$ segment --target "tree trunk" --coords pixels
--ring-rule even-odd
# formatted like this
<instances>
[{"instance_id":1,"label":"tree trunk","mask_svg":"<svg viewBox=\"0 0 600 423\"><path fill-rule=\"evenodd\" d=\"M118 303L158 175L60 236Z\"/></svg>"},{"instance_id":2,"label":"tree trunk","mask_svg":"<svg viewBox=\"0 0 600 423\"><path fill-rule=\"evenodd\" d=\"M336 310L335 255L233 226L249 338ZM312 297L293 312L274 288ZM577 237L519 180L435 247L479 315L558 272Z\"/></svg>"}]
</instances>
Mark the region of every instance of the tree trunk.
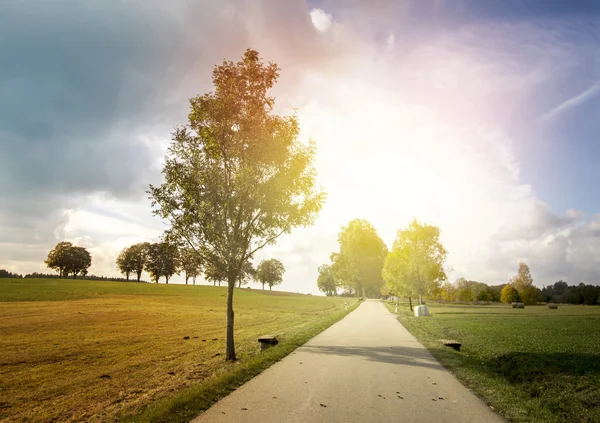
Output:
<instances>
[{"instance_id":1,"label":"tree trunk","mask_svg":"<svg viewBox=\"0 0 600 423\"><path fill-rule=\"evenodd\" d=\"M77 273L75 272L73 272L73 279L77 279L76 278Z\"/></svg>"},{"instance_id":2,"label":"tree trunk","mask_svg":"<svg viewBox=\"0 0 600 423\"><path fill-rule=\"evenodd\" d=\"M241 278L238 282L238 288L241 288L241 281L242 283Z\"/></svg>"},{"instance_id":3,"label":"tree trunk","mask_svg":"<svg viewBox=\"0 0 600 423\"><path fill-rule=\"evenodd\" d=\"M186 273L185 280L185 284L188 285L188 281L189 277Z\"/></svg>"},{"instance_id":4,"label":"tree trunk","mask_svg":"<svg viewBox=\"0 0 600 423\"><path fill-rule=\"evenodd\" d=\"M137 272L137 281L139 282L141 278L141 271Z\"/></svg>"},{"instance_id":5,"label":"tree trunk","mask_svg":"<svg viewBox=\"0 0 600 423\"><path fill-rule=\"evenodd\" d=\"M265 285L263 281L262 286L262 290L264 290L264 285Z\"/></svg>"},{"instance_id":6,"label":"tree trunk","mask_svg":"<svg viewBox=\"0 0 600 423\"><path fill-rule=\"evenodd\" d=\"M193 278L193 285L195 285L196 279L195 275Z\"/></svg>"},{"instance_id":7,"label":"tree trunk","mask_svg":"<svg viewBox=\"0 0 600 423\"><path fill-rule=\"evenodd\" d=\"M169 276L165 275L166 283L167 284L168 284Z\"/></svg>"},{"instance_id":8,"label":"tree trunk","mask_svg":"<svg viewBox=\"0 0 600 423\"><path fill-rule=\"evenodd\" d=\"M234 321L233 300L233 296L236 278L230 276L228 282L227 305L227 320L226 343L226 360L236 361L236 357L234 339Z\"/></svg>"},{"instance_id":9,"label":"tree trunk","mask_svg":"<svg viewBox=\"0 0 600 423\"><path fill-rule=\"evenodd\" d=\"M126 280L129 281L129 278L130 274L128 273L126 273Z\"/></svg>"},{"instance_id":10,"label":"tree trunk","mask_svg":"<svg viewBox=\"0 0 600 423\"><path fill-rule=\"evenodd\" d=\"M221 281L218 282L219 288L221 285Z\"/></svg>"},{"instance_id":11,"label":"tree trunk","mask_svg":"<svg viewBox=\"0 0 600 423\"><path fill-rule=\"evenodd\" d=\"M409 301L409 305L411 313L413 311L412 302L411 296L408 297Z\"/></svg>"},{"instance_id":12,"label":"tree trunk","mask_svg":"<svg viewBox=\"0 0 600 423\"><path fill-rule=\"evenodd\" d=\"M269 290L272 291L272 286L273 285L269 284Z\"/></svg>"},{"instance_id":13,"label":"tree trunk","mask_svg":"<svg viewBox=\"0 0 600 423\"><path fill-rule=\"evenodd\" d=\"M213 286L216 286L216 280L213 281Z\"/></svg>"}]
</instances>

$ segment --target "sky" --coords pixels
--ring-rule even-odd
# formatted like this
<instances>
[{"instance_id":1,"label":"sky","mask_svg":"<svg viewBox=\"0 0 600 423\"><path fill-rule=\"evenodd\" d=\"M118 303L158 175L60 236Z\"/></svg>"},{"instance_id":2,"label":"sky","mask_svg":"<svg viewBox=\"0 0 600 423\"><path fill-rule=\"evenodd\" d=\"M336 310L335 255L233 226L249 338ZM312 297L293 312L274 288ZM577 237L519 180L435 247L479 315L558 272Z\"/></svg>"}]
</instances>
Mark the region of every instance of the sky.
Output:
<instances>
[{"instance_id":1,"label":"sky","mask_svg":"<svg viewBox=\"0 0 600 423\"><path fill-rule=\"evenodd\" d=\"M167 225L151 214L147 185L160 183L162 162L173 128L186 122L189 98L211 90L211 68L224 60L237 60L249 46L281 67L281 76L274 90L277 114L299 113L302 140L315 140L317 181L329 196L314 226L297 229L255 257L255 262L275 256L287 268L281 290L316 293L317 268L337 249L337 233L353 218L369 219L390 248L398 230L415 218L441 227L441 239L448 252L447 267L450 280L460 277L492 284L505 283L516 273L520 260L529 264L535 285L541 287L562 280L600 285L600 167L596 165L600 154L600 3L594 1L430 0L399 1L333 0L212 1L106 0L10 0L0 3L0 267L21 273L48 272L42 261L56 242L67 239L91 251L93 275L119 276L114 261L121 249L137 241L157 241Z\"/></svg>"}]
</instances>

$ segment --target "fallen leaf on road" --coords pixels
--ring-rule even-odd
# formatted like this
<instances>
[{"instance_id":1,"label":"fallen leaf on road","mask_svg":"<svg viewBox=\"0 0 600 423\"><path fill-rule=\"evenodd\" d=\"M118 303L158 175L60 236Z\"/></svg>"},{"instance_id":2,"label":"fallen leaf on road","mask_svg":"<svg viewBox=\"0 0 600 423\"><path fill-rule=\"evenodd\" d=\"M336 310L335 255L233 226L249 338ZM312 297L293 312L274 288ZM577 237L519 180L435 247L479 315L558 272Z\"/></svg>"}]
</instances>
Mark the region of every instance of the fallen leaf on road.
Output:
<instances>
[{"instance_id":1,"label":"fallen leaf on road","mask_svg":"<svg viewBox=\"0 0 600 423\"><path fill-rule=\"evenodd\" d=\"M321 403L320 406L323 407L327 407L325 404Z\"/></svg>"},{"instance_id":2,"label":"fallen leaf on road","mask_svg":"<svg viewBox=\"0 0 600 423\"><path fill-rule=\"evenodd\" d=\"M242 408L240 409L244 411L245 411L249 410L248 409L244 407Z\"/></svg>"}]
</instances>

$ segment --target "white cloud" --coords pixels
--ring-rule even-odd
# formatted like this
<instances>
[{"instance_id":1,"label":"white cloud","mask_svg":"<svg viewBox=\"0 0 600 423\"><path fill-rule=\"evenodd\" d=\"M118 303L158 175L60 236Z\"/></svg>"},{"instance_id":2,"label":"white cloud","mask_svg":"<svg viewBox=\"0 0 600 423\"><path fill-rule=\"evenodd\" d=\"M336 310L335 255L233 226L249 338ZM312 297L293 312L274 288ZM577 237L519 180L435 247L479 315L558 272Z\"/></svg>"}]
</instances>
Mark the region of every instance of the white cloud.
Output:
<instances>
[{"instance_id":1,"label":"white cloud","mask_svg":"<svg viewBox=\"0 0 600 423\"><path fill-rule=\"evenodd\" d=\"M177 16L185 25L187 48L200 59L189 64L189 74L165 96L179 112L187 97L209 89L210 68L224 58L234 60L249 46L258 49L265 58L277 62L283 70L274 94L279 113L298 108L303 140L313 136L318 146L316 161L319 182L329 194L327 202L314 227L299 229L258 254L254 262L271 257L281 258L287 270L281 289L316 293L317 266L326 262L336 247L339 228L355 217L371 220L389 247L397 230L415 217L440 226L453 277L462 276L490 283L502 283L515 273L520 259L528 262L538 285L558 280L597 282L600 275L600 217L586 221L582 212L574 210L556 214L519 176L518 143L505 128L509 111L531 99L534 88L550 80L573 50L551 41L556 33L526 23L467 25L454 32L413 36L396 28L388 36L386 45L394 49L381 49L382 40L372 34L378 23L358 12L334 17L320 9L307 10L303 1L289 1L266 7L250 2L239 5L213 3L205 26L197 23L200 12L183 8ZM94 254L93 272L115 274L114 259L121 247L139 240L156 239L164 226L150 215L150 204L116 202L93 196L87 206L69 213L66 236L88 243ZM170 128L186 119L184 113L179 113L180 121L166 121L159 128L150 123L134 132L155 150L159 162ZM33 252L25 257L10 256L9 266L21 269L33 262Z\"/></svg>"},{"instance_id":2,"label":"white cloud","mask_svg":"<svg viewBox=\"0 0 600 423\"><path fill-rule=\"evenodd\" d=\"M311 20L314 26L317 30L321 32L325 32L330 29L332 25L333 19L332 15L327 13L320 9L315 8L310 11Z\"/></svg>"}]
</instances>

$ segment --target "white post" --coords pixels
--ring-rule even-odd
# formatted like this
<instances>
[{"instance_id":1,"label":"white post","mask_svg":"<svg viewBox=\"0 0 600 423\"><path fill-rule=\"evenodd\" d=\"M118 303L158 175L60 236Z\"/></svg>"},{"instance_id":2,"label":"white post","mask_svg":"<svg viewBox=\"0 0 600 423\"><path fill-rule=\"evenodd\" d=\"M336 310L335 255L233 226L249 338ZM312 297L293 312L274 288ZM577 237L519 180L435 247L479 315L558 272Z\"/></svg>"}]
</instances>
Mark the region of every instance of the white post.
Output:
<instances>
[{"instance_id":1,"label":"white post","mask_svg":"<svg viewBox=\"0 0 600 423\"><path fill-rule=\"evenodd\" d=\"M345 304L345 310L348 310L348 305L346 301Z\"/></svg>"}]
</instances>

